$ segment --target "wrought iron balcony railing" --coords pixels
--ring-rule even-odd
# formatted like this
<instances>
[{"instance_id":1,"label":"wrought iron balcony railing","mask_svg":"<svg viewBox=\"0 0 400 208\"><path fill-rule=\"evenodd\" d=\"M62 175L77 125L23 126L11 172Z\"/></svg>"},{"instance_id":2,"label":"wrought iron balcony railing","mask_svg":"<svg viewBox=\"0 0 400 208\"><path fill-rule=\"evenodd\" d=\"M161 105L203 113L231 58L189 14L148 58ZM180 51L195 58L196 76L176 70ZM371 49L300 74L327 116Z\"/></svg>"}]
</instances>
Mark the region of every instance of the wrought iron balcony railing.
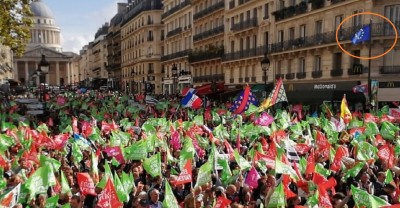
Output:
<instances>
[{"instance_id":1,"label":"wrought iron balcony railing","mask_svg":"<svg viewBox=\"0 0 400 208\"><path fill-rule=\"evenodd\" d=\"M316 71L312 71L311 76L312 74L312 78L318 78L322 77L322 71L320 70Z\"/></svg>"},{"instance_id":2,"label":"wrought iron balcony railing","mask_svg":"<svg viewBox=\"0 0 400 208\"><path fill-rule=\"evenodd\" d=\"M222 25L218 27L217 27L201 33L197 34L193 36L193 41L198 41L214 36L218 34L224 33L224 26Z\"/></svg>"},{"instance_id":3,"label":"wrought iron balcony railing","mask_svg":"<svg viewBox=\"0 0 400 208\"><path fill-rule=\"evenodd\" d=\"M222 58L222 57L224 54L224 48L222 47L220 48L216 48L204 51L202 51L196 52L196 51L189 54L189 62L192 63L208 60L218 58Z\"/></svg>"},{"instance_id":4,"label":"wrought iron balcony railing","mask_svg":"<svg viewBox=\"0 0 400 208\"><path fill-rule=\"evenodd\" d=\"M162 19L164 19L173 14L177 12L181 9L191 4L191 0L184 0L186 1L182 2L178 5L177 5L161 15Z\"/></svg>"},{"instance_id":5,"label":"wrought iron balcony railing","mask_svg":"<svg viewBox=\"0 0 400 208\"><path fill-rule=\"evenodd\" d=\"M305 79L306 77L306 72L299 72L297 73L296 74L296 78L299 79Z\"/></svg>"},{"instance_id":6,"label":"wrought iron balcony railing","mask_svg":"<svg viewBox=\"0 0 400 208\"><path fill-rule=\"evenodd\" d=\"M242 22L237 23L232 26L231 30L235 32L251 28L258 26L258 21L256 17L253 17L253 18L246 20Z\"/></svg>"},{"instance_id":7,"label":"wrought iron balcony railing","mask_svg":"<svg viewBox=\"0 0 400 208\"><path fill-rule=\"evenodd\" d=\"M336 44L336 31L330 31L328 32L322 33L310 36L303 37L295 39L271 44L270 49L270 53L276 53L298 49L303 48L310 47L327 44ZM385 36L395 36L395 31L389 23L373 23L371 30L371 36L374 38ZM338 31L338 37L339 41L350 41L353 36L363 25L353 27L345 28ZM400 29L400 21L393 22L397 29Z\"/></svg>"},{"instance_id":8,"label":"wrought iron balcony railing","mask_svg":"<svg viewBox=\"0 0 400 208\"><path fill-rule=\"evenodd\" d=\"M287 73L285 77L286 77L287 80L293 80L295 77L295 73Z\"/></svg>"},{"instance_id":9,"label":"wrought iron balcony railing","mask_svg":"<svg viewBox=\"0 0 400 208\"><path fill-rule=\"evenodd\" d=\"M178 34L182 33L183 29L182 31L182 27L179 27L173 30L168 32L166 36L167 38Z\"/></svg>"},{"instance_id":10,"label":"wrought iron balcony railing","mask_svg":"<svg viewBox=\"0 0 400 208\"><path fill-rule=\"evenodd\" d=\"M398 65L394 65L396 66L381 66L380 69L380 74L400 74L400 66Z\"/></svg>"},{"instance_id":11,"label":"wrought iron balcony railing","mask_svg":"<svg viewBox=\"0 0 400 208\"><path fill-rule=\"evenodd\" d=\"M261 56L270 51L269 45L263 45L265 46L260 46L256 48L253 48L240 51L231 53L226 53L223 58L223 61L229 61L248 58L259 56Z\"/></svg>"},{"instance_id":12,"label":"wrought iron balcony railing","mask_svg":"<svg viewBox=\"0 0 400 208\"><path fill-rule=\"evenodd\" d=\"M343 69L333 69L330 71L330 75L333 77L336 77L344 75L343 74Z\"/></svg>"},{"instance_id":13,"label":"wrought iron balcony railing","mask_svg":"<svg viewBox=\"0 0 400 208\"><path fill-rule=\"evenodd\" d=\"M184 57L189 55L191 51L192 50L188 49L186 50L185 50L174 53L167 55L161 57L161 61L166 61L171 60L177 58Z\"/></svg>"},{"instance_id":14,"label":"wrought iron balcony railing","mask_svg":"<svg viewBox=\"0 0 400 208\"><path fill-rule=\"evenodd\" d=\"M193 15L193 20L197 20L206 16L207 16L207 15L224 8L225 6L225 2L223 1L221 1L217 3L204 9L201 11L200 11Z\"/></svg>"},{"instance_id":15,"label":"wrought iron balcony railing","mask_svg":"<svg viewBox=\"0 0 400 208\"><path fill-rule=\"evenodd\" d=\"M284 79L285 77L285 75L283 74L276 74L275 77L276 80L280 79Z\"/></svg>"}]
</instances>

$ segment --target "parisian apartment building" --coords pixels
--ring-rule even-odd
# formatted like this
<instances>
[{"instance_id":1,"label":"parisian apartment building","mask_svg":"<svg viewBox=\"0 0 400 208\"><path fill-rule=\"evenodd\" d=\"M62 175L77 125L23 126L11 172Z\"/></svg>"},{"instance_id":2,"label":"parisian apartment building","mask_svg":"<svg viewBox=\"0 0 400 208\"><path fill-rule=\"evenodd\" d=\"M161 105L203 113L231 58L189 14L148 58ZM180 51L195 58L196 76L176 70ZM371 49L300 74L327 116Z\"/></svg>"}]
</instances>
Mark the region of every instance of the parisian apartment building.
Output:
<instances>
[{"instance_id":1,"label":"parisian apartment building","mask_svg":"<svg viewBox=\"0 0 400 208\"><path fill-rule=\"evenodd\" d=\"M250 85L256 90L264 91L271 88L277 79L282 79L289 98L294 102L314 101L317 96L323 101L346 95L350 101L359 101L361 96L350 92L356 84L366 84L369 71L372 79L379 82L379 100L400 100L392 95L400 90L400 59L399 42L394 46L392 50L382 57L371 61L351 57L338 46L338 41L342 48L355 56L367 57L371 46L372 56L384 53L392 47L396 32L392 25L380 17L357 14L365 12L372 12L384 15L392 22L396 29L400 29L400 2L395 0L307 0L131 0L118 4L118 13L111 19L106 36L105 72L98 74L97 67L81 73L107 77L118 81L121 91L132 93L173 94L188 86L198 87L212 83L223 83L229 89L240 88L244 85ZM351 39L356 32L371 21L371 43L352 44ZM262 69L260 62L266 57L271 61L268 69Z\"/></svg>"}]
</instances>

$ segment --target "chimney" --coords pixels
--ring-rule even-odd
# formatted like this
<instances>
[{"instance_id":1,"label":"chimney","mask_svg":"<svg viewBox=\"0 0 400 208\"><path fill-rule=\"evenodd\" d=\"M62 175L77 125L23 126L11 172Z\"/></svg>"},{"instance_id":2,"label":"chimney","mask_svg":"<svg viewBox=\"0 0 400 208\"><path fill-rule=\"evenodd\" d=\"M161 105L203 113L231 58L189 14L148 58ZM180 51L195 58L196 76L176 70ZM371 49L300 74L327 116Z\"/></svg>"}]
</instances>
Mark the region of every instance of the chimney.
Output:
<instances>
[{"instance_id":1,"label":"chimney","mask_svg":"<svg viewBox=\"0 0 400 208\"><path fill-rule=\"evenodd\" d=\"M126 12L127 6L129 4L125 3L117 3L118 10L117 13L121 13Z\"/></svg>"}]
</instances>

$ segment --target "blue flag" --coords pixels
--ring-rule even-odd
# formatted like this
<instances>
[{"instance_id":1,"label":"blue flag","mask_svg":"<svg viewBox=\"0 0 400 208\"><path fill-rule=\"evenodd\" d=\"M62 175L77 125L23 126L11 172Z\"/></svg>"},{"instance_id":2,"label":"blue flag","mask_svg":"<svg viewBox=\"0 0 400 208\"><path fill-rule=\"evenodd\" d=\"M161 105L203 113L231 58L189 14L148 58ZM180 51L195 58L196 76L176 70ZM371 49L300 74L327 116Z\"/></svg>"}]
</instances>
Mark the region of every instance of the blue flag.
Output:
<instances>
[{"instance_id":1,"label":"blue flag","mask_svg":"<svg viewBox=\"0 0 400 208\"><path fill-rule=\"evenodd\" d=\"M371 27L370 25L366 25L356 32L352 38L352 40L351 40L353 44L358 44L364 41L370 40Z\"/></svg>"}]
</instances>

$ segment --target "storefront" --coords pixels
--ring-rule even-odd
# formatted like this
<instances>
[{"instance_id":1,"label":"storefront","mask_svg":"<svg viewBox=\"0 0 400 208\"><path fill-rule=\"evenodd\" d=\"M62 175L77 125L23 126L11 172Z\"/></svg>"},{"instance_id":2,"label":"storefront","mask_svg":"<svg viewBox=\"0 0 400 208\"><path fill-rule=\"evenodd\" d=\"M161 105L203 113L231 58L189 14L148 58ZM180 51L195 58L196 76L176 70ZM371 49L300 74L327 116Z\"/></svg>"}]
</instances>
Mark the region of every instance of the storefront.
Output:
<instances>
[{"instance_id":1,"label":"storefront","mask_svg":"<svg viewBox=\"0 0 400 208\"><path fill-rule=\"evenodd\" d=\"M284 85L287 96L289 103L294 104L319 105L325 102L331 103L335 106L340 103L345 94L350 107L353 106L365 105L366 101L366 96L362 93L355 93L352 91L353 87L357 85L357 81L349 81L347 82L334 82L312 83L290 83Z\"/></svg>"},{"instance_id":2,"label":"storefront","mask_svg":"<svg viewBox=\"0 0 400 208\"><path fill-rule=\"evenodd\" d=\"M171 95L173 92L173 84L174 86L173 78L164 78L162 84L162 94L167 95Z\"/></svg>"},{"instance_id":3,"label":"storefront","mask_svg":"<svg viewBox=\"0 0 400 208\"><path fill-rule=\"evenodd\" d=\"M400 81L381 81L380 83L379 81L379 86L377 94L378 94L378 99L377 97L378 102L387 102L400 101Z\"/></svg>"}]
</instances>

